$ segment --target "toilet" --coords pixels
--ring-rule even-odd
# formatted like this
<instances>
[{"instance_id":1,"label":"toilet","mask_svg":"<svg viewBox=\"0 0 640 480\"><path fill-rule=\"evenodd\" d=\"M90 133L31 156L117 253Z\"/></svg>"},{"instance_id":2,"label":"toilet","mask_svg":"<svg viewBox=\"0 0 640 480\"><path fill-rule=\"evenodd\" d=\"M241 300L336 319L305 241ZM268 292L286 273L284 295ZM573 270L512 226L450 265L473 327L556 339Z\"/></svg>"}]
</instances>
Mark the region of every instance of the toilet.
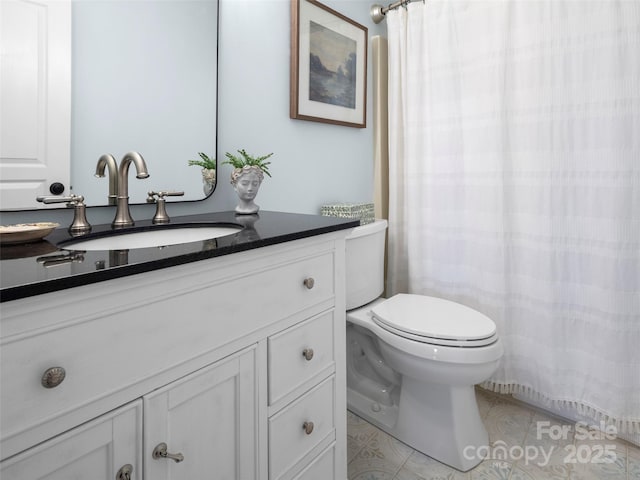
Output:
<instances>
[{"instance_id":1,"label":"toilet","mask_svg":"<svg viewBox=\"0 0 640 480\"><path fill-rule=\"evenodd\" d=\"M480 312L455 302L424 295L398 294L386 299L380 297L384 289L384 249L387 224L385 219L354 228L346 242L347 333L347 389L348 409L409 446L443 463L462 471L470 470L484 459L478 453L486 452L489 440L477 407L474 385L486 380L495 372L503 352L502 344L497 335L495 323Z\"/></svg>"}]
</instances>

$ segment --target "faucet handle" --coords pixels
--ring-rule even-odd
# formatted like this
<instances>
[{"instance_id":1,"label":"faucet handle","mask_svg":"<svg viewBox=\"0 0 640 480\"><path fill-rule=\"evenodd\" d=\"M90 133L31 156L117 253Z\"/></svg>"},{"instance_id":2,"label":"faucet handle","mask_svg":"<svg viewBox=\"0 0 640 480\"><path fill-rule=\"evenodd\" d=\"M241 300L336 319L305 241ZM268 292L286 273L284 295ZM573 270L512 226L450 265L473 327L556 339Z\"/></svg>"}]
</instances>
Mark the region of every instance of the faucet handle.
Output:
<instances>
[{"instance_id":1,"label":"faucet handle","mask_svg":"<svg viewBox=\"0 0 640 480\"><path fill-rule=\"evenodd\" d=\"M78 195L72 194L68 196L40 196L36 197L36 201L46 204L61 203L66 203L70 206L81 204L84 202L84 197Z\"/></svg>"},{"instance_id":2,"label":"faucet handle","mask_svg":"<svg viewBox=\"0 0 640 480\"><path fill-rule=\"evenodd\" d=\"M169 223L170 219L166 211L166 203L165 196L183 196L185 191L149 191L147 199L146 198L147 203L156 203L157 206L155 215L152 221L155 224L160 224Z\"/></svg>"},{"instance_id":3,"label":"faucet handle","mask_svg":"<svg viewBox=\"0 0 640 480\"><path fill-rule=\"evenodd\" d=\"M158 199L162 199L166 196L182 196L184 195L184 191L159 191L157 192L153 191L149 191L148 194L147 203L155 203L156 199L153 197L157 197Z\"/></svg>"},{"instance_id":4,"label":"faucet handle","mask_svg":"<svg viewBox=\"0 0 640 480\"><path fill-rule=\"evenodd\" d=\"M84 203L84 196L72 194L64 197L56 196L40 196L36 197L36 201L46 204L59 203L67 203L67 207L71 207L74 208L74 216L72 224L69 228L69 232L73 235L85 234L91 230L91 226L86 218L86 206Z\"/></svg>"}]
</instances>

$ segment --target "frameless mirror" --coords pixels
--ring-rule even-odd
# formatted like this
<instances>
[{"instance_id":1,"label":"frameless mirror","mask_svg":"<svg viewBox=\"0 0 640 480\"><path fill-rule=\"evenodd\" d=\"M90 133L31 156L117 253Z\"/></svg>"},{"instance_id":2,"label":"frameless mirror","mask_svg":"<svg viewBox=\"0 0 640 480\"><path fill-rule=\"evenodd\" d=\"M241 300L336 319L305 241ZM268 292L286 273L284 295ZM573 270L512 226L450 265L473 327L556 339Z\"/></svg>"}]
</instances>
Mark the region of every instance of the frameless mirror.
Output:
<instances>
[{"instance_id":1,"label":"frameless mirror","mask_svg":"<svg viewBox=\"0 0 640 480\"><path fill-rule=\"evenodd\" d=\"M145 158L150 176L143 180L136 179L134 168L129 174L129 203L144 203L150 190L176 190L185 192L183 197L171 197L169 201L202 200L214 190L209 178L206 183L200 167L187 165L189 160L201 160L197 152L203 152L212 158L216 158L218 0L71 0L71 72L70 183L63 194L83 195L88 206L108 205L109 178L95 178L96 165L100 156L109 153L119 162L127 152L137 151ZM2 209L26 208L3 204ZM34 201L33 208L43 207Z\"/></svg>"}]
</instances>

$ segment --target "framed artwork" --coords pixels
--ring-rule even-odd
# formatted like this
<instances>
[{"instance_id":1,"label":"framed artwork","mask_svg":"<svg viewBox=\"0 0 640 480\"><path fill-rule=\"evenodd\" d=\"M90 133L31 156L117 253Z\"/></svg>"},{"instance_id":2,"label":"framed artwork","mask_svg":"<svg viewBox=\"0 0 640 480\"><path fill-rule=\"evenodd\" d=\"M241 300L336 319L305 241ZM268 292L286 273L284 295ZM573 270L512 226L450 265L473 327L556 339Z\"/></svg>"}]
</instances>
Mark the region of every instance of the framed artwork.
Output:
<instances>
[{"instance_id":1,"label":"framed artwork","mask_svg":"<svg viewBox=\"0 0 640 480\"><path fill-rule=\"evenodd\" d=\"M291 65L290 118L314 121L361 128L366 127L367 44L368 38L368 29L315 0L291 0Z\"/></svg>"}]
</instances>

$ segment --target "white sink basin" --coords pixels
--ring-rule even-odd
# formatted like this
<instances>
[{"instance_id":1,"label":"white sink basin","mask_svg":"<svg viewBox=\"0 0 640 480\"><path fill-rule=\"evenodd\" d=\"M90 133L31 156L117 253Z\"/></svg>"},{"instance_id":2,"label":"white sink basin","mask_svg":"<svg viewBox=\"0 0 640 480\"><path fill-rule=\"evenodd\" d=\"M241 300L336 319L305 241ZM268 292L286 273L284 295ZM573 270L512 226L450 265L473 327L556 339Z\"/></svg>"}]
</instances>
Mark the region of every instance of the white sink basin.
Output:
<instances>
[{"instance_id":1,"label":"white sink basin","mask_svg":"<svg viewBox=\"0 0 640 480\"><path fill-rule=\"evenodd\" d=\"M81 250L85 251L106 250L119 250L166 246L211 239L237 233L243 227L227 226L203 226L201 227L183 227L124 233L115 233L109 236L66 243L58 246L67 250Z\"/></svg>"}]
</instances>

